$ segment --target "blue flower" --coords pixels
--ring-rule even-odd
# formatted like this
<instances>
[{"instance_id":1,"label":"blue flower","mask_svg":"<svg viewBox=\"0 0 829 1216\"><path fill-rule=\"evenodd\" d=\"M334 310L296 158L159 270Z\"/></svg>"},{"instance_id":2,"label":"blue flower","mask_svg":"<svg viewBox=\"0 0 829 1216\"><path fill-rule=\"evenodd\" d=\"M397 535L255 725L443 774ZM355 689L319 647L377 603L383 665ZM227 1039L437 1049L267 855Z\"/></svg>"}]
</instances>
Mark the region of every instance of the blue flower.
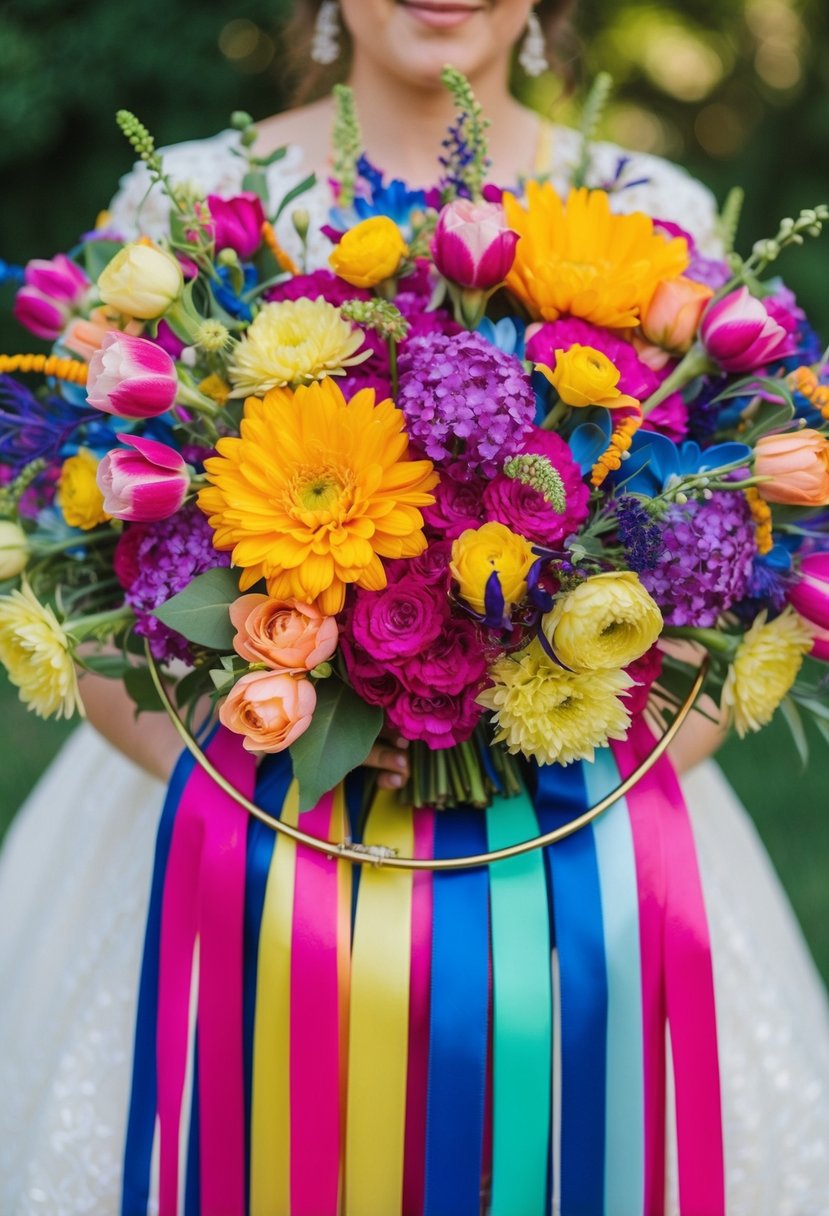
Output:
<instances>
[{"instance_id":1,"label":"blue flower","mask_svg":"<svg viewBox=\"0 0 829 1216\"><path fill-rule=\"evenodd\" d=\"M32 393L26 386L8 376L0 376L0 462L10 467L15 475L31 462L38 459L54 462L71 441L78 428L99 418L98 412L80 412L74 404L57 395L41 398Z\"/></svg>"},{"instance_id":2,"label":"blue flower","mask_svg":"<svg viewBox=\"0 0 829 1216\"><path fill-rule=\"evenodd\" d=\"M745 444L734 442L724 442L704 449L692 439L679 445L659 433L640 430L633 439L628 458L613 476L615 483L624 485L626 492L651 497L658 495L672 482L702 473L750 461L751 449Z\"/></svg>"},{"instance_id":3,"label":"blue flower","mask_svg":"<svg viewBox=\"0 0 829 1216\"><path fill-rule=\"evenodd\" d=\"M404 181L397 178L385 183L381 172L375 168L365 156L361 156L357 164L358 175L357 192L350 208L332 208L329 213L331 225L339 231L346 231L360 221L377 216L386 216L396 223L407 239L411 236L411 218L413 212L425 210L429 202L425 191L410 189Z\"/></svg>"},{"instance_id":4,"label":"blue flower","mask_svg":"<svg viewBox=\"0 0 829 1216\"><path fill-rule=\"evenodd\" d=\"M242 299L242 294L251 290L258 284L258 275L256 269L251 265L244 265L243 270L243 282L242 293L237 293L233 286L233 271L228 267L222 266L218 267L218 272L221 283L212 285L212 292L218 304L231 316L248 322L252 320L253 314L248 304Z\"/></svg>"}]
</instances>

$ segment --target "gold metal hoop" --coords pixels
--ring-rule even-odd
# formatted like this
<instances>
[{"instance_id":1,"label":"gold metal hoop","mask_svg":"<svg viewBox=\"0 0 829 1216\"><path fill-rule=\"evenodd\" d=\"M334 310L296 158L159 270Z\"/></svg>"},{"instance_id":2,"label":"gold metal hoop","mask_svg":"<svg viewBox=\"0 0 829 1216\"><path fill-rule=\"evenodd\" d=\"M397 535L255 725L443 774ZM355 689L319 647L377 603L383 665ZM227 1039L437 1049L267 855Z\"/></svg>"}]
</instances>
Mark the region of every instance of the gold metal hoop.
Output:
<instances>
[{"instance_id":1,"label":"gold metal hoop","mask_svg":"<svg viewBox=\"0 0 829 1216\"><path fill-rule=\"evenodd\" d=\"M145 648L152 679L163 706L184 744L202 768L222 790L253 817L293 840L327 856L341 858L359 865L369 864L394 869L417 871L447 871L477 868L526 853L559 842L593 821L628 792L656 763L667 749L691 710L703 686L709 666L708 655L704 657L685 699L677 710L674 718L650 753L635 770L599 802L563 825L530 839L486 853L452 858L415 858L364 851L352 844L324 841L284 822L266 812L234 788L209 760L174 708L148 644Z\"/></svg>"}]
</instances>

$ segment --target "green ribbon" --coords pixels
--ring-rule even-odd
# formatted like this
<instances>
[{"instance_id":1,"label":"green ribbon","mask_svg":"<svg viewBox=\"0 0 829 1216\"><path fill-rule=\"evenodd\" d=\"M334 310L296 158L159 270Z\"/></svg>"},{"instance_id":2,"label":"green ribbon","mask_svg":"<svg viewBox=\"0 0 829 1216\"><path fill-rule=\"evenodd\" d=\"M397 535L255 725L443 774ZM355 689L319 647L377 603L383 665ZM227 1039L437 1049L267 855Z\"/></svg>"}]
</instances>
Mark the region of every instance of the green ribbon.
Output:
<instances>
[{"instance_id":1,"label":"green ribbon","mask_svg":"<svg viewBox=\"0 0 829 1216\"><path fill-rule=\"evenodd\" d=\"M548 1209L547 1186L551 1139L552 1042L552 1001L550 922L543 852L537 850L490 865L493 996L493 1153L492 1216L542 1216ZM526 791L510 799L496 799L487 811L488 846L491 851L538 835L539 829L533 805Z\"/></svg>"}]
</instances>

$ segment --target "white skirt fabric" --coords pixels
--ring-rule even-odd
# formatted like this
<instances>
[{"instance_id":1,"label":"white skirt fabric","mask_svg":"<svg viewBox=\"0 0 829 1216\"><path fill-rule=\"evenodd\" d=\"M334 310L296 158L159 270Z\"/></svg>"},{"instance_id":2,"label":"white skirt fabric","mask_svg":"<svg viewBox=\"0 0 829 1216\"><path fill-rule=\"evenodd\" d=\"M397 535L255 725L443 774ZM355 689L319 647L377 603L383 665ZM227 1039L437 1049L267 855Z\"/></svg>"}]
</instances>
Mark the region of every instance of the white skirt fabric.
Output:
<instances>
[{"instance_id":1,"label":"white skirt fabric","mask_svg":"<svg viewBox=\"0 0 829 1216\"><path fill-rule=\"evenodd\" d=\"M118 755L86 725L71 738L15 820L0 858L0 1213L4 1216L117 1216L138 976L157 822L164 790ZM714 763L699 767L685 782L697 843L712 937L722 1069L729 1216L822 1216L829 1213L829 1014L825 993L786 898L749 819Z\"/></svg>"}]
</instances>

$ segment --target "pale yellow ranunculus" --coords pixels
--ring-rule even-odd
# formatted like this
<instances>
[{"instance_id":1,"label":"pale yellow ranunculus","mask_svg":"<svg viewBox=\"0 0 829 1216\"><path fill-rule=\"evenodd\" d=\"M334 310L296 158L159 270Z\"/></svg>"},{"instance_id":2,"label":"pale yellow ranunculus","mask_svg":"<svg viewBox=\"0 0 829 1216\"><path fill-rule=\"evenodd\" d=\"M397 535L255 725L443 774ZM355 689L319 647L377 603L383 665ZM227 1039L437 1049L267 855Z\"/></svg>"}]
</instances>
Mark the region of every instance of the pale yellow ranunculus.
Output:
<instances>
[{"instance_id":1,"label":"pale yellow ranunculus","mask_svg":"<svg viewBox=\"0 0 829 1216\"><path fill-rule=\"evenodd\" d=\"M107 265L98 277L98 290L102 301L119 312L138 319L148 320L161 317L180 296L184 285L183 273L177 259L154 245L137 242L125 246Z\"/></svg>"},{"instance_id":2,"label":"pale yellow ranunculus","mask_svg":"<svg viewBox=\"0 0 829 1216\"><path fill-rule=\"evenodd\" d=\"M525 595L527 588L526 578L536 558L531 543L499 522L488 522L478 528L464 531L452 544L450 571L459 586L460 597L479 615L484 616L486 612L485 600L487 585L493 573L497 574L506 612Z\"/></svg>"},{"instance_id":3,"label":"pale yellow ranunculus","mask_svg":"<svg viewBox=\"0 0 829 1216\"><path fill-rule=\"evenodd\" d=\"M759 614L740 642L723 686L722 701L741 738L751 731L756 731L768 723L796 680L804 658L813 645L813 629L790 605L782 613L769 622L765 610Z\"/></svg>"},{"instance_id":4,"label":"pale yellow ranunculus","mask_svg":"<svg viewBox=\"0 0 829 1216\"><path fill-rule=\"evenodd\" d=\"M28 583L24 582L22 589L0 597L0 661L6 669L11 682L19 688L21 699L40 717L70 717L78 710L83 715L75 669L67 636L52 610L38 601Z\"/></svg>"},{"instance_id":5,"label":"pale yellow ranunculus","mask_svg":"<svg viewBox=\"0 0 829 1216\"><path fill-rule=\"evenodd\" d=\"M663 626L663 618L658 606L633 572L607 572L588 578L573 590L558 598L552 610L541 619L544 634L556 656L570 670L578 672L624 668L642 656L657 641Z\"/></svg>"},{"instance_id":6,"label":"pale yellow ranunculus","mask_svg":"<svg viewBox=\"0 0 829 1216\"><path fill-rule=\"evenodd\" d=\"M544 364L536 364L537 368L551 383L564 403L572 407L581 408L593 406L602 406L609 409L624 407L631 408L640 405L636 399L622 393L618 388L620 373L615 364L602 352L592 347L574 343L568 350L555 350L555 366L553 370Z\"/></svg>"},{"instance_id":7,"label":"pale yellow ranunculus","mask_svg":"<svg viewBox=\"0 0 829 1216\"><path fill-rule=\"evenodd\" d=\"M408 248L397 225L388 216L375 216L365 220L346 232L329 257L329 263L335 274L355 287L370 288L393 276L408 253Z\"/></svg>"},{"instance_id":8,"label":"pale yellow ranunculus","mask_svg":"<svg viewBox=\"0 0 829 1216\"><path fill-rule=\"evenodd\" d=\"M26 534L18 524L12 521L2 520L0 524L0 580L4 580L14 578L24 570L27 564L29 554Z\"/></svg>"}]
</instances>

